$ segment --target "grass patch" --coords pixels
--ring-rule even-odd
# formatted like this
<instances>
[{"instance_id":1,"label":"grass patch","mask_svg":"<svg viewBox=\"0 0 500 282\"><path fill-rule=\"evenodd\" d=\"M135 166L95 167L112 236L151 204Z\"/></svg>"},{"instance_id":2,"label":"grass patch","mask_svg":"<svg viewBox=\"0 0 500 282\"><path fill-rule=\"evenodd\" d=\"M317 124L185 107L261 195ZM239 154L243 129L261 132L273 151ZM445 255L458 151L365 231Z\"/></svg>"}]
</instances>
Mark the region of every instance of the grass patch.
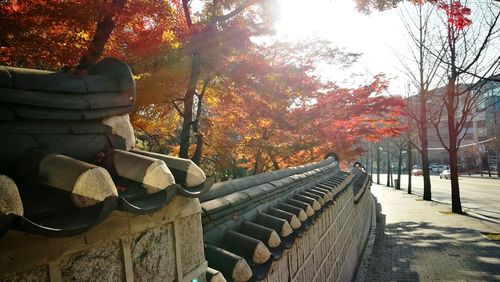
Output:
<instances>
[{"instance_id":1,"label":"grass patch","mask_svg":"<svg viewBox=\"0 0 500 282\"><path fill-rule=\"evenodd\" d=\"M500 241L500 233L489 233L481 232L487 239L495 241Z\"/></svg>"},{"instance_id":2,"label":"grass patch","mask_svg":"<svg viewBox=\"0 0 500 282\"><path fill-rule=\"evenodd\" d=\"M454 213L450 210L446 210L444 211L439 211L440 213L448 215L452 215Z\"/></svg>"}]
</instances>

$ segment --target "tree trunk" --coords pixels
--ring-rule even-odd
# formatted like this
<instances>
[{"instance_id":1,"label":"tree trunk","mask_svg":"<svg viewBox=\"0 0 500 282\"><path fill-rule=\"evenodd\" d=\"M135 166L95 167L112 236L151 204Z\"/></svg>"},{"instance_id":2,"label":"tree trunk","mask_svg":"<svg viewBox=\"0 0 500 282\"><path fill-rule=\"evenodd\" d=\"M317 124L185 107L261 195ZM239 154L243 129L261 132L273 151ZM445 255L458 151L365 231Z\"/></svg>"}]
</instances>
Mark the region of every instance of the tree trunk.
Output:
<instances>
[{"instance_id":1,"label":"tree trunk","mask_svg":"<svg viewBox=\"0 0 500 282\"><path fill-rule=\"evenodd\" d=\"M199 52L193 52L192 57L191 69L191 73L187 89L186 90L183 102L184 104L183 119L182 130L180 136L180 144L179 157L184 158L189 158L190 134L192 125L193 111L193 102L201 70L201 58Z\"/></svg>"},{"instance_id":2,"label":"tree trunk","mask_svg":"<svg viewBox=\"0 0 500 282\"><path fill-rule=\"evenodd\" d=\"M490 163L489 160L490 159L489 156L489 152L490 151L486 150L487 156L487 169L489 178L491 178L491 171L489 163Z\"/></svg>"},{"instance_id":3,"label":"tree trunk","mask_svg":"<svg viewBox=\"0 0 500 282\"><path fill-rule=\"evenodd\" d=\"M480 173L481 177L483 177L484 163L483 156L482 158L481 151L478 149L479 158L480 162L479 161L480 165Z\"/></svg>"},{"instance_id":4,"label":"tree trunk","mask_svg":"<svg viewBox=\"0 0 500 282\"><path fill-rule=\"evenodd\" d=\"M87 50L80 60L76 68L76 73L83 73L87 71L91 66L95 64L100 57L101 57L104 50L104 47L114 29L116 22L114 18L121 13L127 1L128 0L113 0L111 6L100 19L97 24L95 33L93 38Z\"/></svg>"},{"instance_id":5,"label":"tree trunk","mask_svg":"<svg viewBox=\"0 0 500 282\"><path fill-rule=\"evenodd\" d=\"M448 81L447 90L447 121L448 125L449 145L449 152L450 166L451 176L450 174L451 182L452 210L453 213L463 214L462 209L460 197L458 177L458 162L457 151L458 153L457 131L455 123L455 112L454 108L455 100L455 81L453 78Z\"/></svg>"},{"instance_id":6,"label":"tree trunk","mask_svg":"<svg viewBox=\"0 0 500 282\"><path fill-rule=\"evenodd\" d=\"M424 186L423 193L423 199L429 201L431 200L431 187L428 156L428 144L427 127L428 123L427 116L427 102L428 94L424 74L424 54L425 46L424 44L426 35L424 32L425 28L422 9L422 5L419 5L419 42L418 40L419 48L419 57L418 61L419 69L419 84L420 112L419 121L418 119L420 133L421 149L420 153L421 153L423 177Z\"/></svg>"},{"instance_id":7,"label":"tree trunk","mask_svg":"<svg viewBox=\"0 0 500 282\"><path fill-rule=\"evenodd\" d=\"M459 189L458 174L457 167L458 169L457 150L450 150L449 153L450 163L451 177L450 175L451 180L451 184L452 204L452 212L454 213L463 214L462 209Z\"/></svg>"},{"instance_id":8,"label":"tree trunk","mask_svg":"<svg viewBox=\"0 0 500 282\"><path fill-rule=\"evenodd\" d=\"M199 165L201 161L203 145L204 139L203 134L199 131L198 126L199 126L198 122L200 121L196 120L195 124L193 124L193 132L195 133L196 143L195 151L192 158L191 159L195 164Z\"/></svg>"},{"instance_id":9,"label":"tree trunk","mask_svg":"<svg viewBox=\"0 0 500 282\"><path fill-rule=\"evenodd\" d=\"M254 164L254 167L252 171L252 175L256 175L258 171L259 161L259 156L256 156Z\"/></svg>"},{"instance_id":10,"label":"tree trunk","mask_svg":"<svg viewBox=\"0 0 500 282\"><path fill-rule=\"evenodd\" d=\"M391 187L390 174L391 176L390 160L390 155L388 150L387 152L387 183L386 185L387 187Z\"/></svg>"},{"instance_id":11,"label":"tree trunk","mask_svg":"<svg viewBox=\"0 0 500 282\"><path fill-rule=\"evenodd\" d=\"M273 166L274 170L279 170L281 169L278 162L277 162L275 158L270 155L269 155L271 159Z\"/></svg>"},{"instance_id":12,"label":"tree trunk","mask_svg":"<svg viewBox=\"0 0 500 282\"><path fill-rule=\"evenodd\" d=\"M411 146L411 142L408 142L408 179L408 186L407 190L408 194L411 194L412 192L412 176L411 172L412 166L412 159Z\"/></svg>"},{"instance_id":13,"label":"tree trunk","mask_svg":"<svg viewBox=\"0 0 500 282\"><path fill-rule=\"evenodd\" d=\"M500 155L497 147L496 154L496 160L497 174L497 178L500 178ZM497 141L498 143L498 140Z\"/></svg>"},{"instance_id":14,"label":"tree trunk","mask_svg":"<svg viewBox=\"0 0 500 282\"><path fill-rule=\"evenodd\" d=\"M398 183L397 181L395 189L400 190L401 176L402 158L402 145L400 145L399 151L398 168L397 175Z\"/></svg>"},{"instance_id":15,"label":"tree trunk","mask_svg":"<svg viewBox=\"0 0 500 282\"><path fill-rule=\"evenodd\" d=\"M377 172L377 184L380 184L380 151L378 146L378 144L376 149L377 151L376 156Z\"/></svg>"},{"instance_id":16,"label":"tree trunk","mask_svg":"<svg viewBox=\"0 0 500 282\"><path fill-rule=\"evenodd\" d=\"M201 161L203 146L204 140L204 136L199 127L200 125L200 121L202 116L203 98L210 79L207 78L204 83L203 87L200 94L198 95L197 104L196 117L192 124L193 133L196 139L196 144L195 151L191 159L195 164L199 165Z\"/></svg>"},{"instance_id":17,"label":"tree trunk","mask_svg":"<svg viewBox=\"0 0 500 282\"><path fill-rule=\"evenodd\" d=\"M370 161L369 166L370 164L370 175L373 175L373 153L371 149L370 151L370 155L369 157Z\"/></svg>"},{"instance_id":18,"label":"tree trunk","mask_svg":"<svg viewBox=\"0 0 500 282\"><path fill-rule=\"evenodd\" d=\"M424 184L424 188L423 199L431 202L431 187L429 167L428 154L428 148L427 125L427 109L426 105L427 101L426 97L427 95L421 92L420 97L420 118L419 122L420 126L419 131L420 129L421 151L422 167Z\"/></svg>"}]
</instances>

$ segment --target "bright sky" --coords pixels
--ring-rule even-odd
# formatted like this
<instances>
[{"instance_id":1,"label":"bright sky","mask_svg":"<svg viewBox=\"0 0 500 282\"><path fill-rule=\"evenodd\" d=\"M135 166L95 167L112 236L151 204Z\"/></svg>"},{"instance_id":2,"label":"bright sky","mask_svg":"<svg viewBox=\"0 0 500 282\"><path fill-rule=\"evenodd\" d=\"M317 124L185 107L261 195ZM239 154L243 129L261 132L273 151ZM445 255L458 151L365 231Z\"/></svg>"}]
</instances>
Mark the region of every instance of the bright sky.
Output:
<instances>
[{"instance_id":1,"label":"bright sky","mask_svg":"<svg viewBox=\"0 0 500 282\"><path fill-rule=\"evenodd\" d=\"M339 47L344 47L346 51L364 53L358 62L345 72L340 72L334 69L327 69L321 70L321 75L330 81L346 81L346 86L355 86L360 83L349 79L349 75L354 72L369 77L382 72L393 78L390 90L391 94L403 94L406 77L401 71L402 67L395 54L405 52L407 44L404 38L405 31L398 13L396 9L383 12L374 12L368 16L355 11L355 0L316 0L312 1L288 0L278 0L280 8L280 18L276 25L279 39L286 41L300 41L316 36L330 41Z\"/></svg>"}]
</instances>

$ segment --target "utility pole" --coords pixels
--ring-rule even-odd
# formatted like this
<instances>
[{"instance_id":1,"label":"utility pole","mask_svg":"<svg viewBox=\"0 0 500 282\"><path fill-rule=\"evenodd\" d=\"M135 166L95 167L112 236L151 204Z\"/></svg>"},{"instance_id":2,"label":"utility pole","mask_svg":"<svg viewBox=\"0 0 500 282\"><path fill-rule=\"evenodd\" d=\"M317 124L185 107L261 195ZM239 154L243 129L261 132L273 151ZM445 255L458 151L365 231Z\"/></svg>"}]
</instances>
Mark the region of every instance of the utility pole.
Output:
<instances>
[{"instance_id":1,"label":"utility pole","mask_svg":"<svg viewBox=\"0 0 500 282\"><path fill-rule=\"evenodd\" d=\"M411 195L412 189L412 173L411 175L412 166L411 135L411 122L410 115L412 108L411 110L410 93L410 88L408 84L407 100L408 116L407 120L408 124L408 134L407 139L408 137L408 142L407 146L408 146L407 150L408 166L408 182L407 193Z\"/></svg>"},{"instance_id":2,"label":"utility pole","mask_svg":"<svg viewBox=\"0 0 500 282\"><path fill-rule=\"evenodd\" d=\"M374 151L370 150L369 161L370 171L370 175L373 175L373 152Z\"/></svg>"},{"instance_id":3,"label":"utility pole","mask_svg":"<svg viewBox=\"0 0 500 282\"><path fill-rule=\"evenodd\" d=\"M411 194L412 192L412 177L411 173L412 165L412 159L411 142L408 142L408 154L407 152L408 160L408 186L407 190L408 194Z\"/></svg>"},{"instance_id":4,"label":"utility pole","mask_svg":"<svg viewBox=\"0 0 500 282\"><path fill-rule=\"evenodd\" d=\"M381 149L378 145L377 143L377 149L376 147L377 152L376 157L377 155L377 161L376 159L377 165L377 184L380 184L380 149Z\"/></svg>"},{"instance_id":5,"label":"utility pole","mask_svg":"<svg viewBox=\"0 0 500 282\"><path fill-rule=\"evenodd\" d=\"M400 190L401 184L400 186L401 180L401 173L402 161L403 147L402 143L399 143L399 152L398 163L397 180L398 180L396 184L395 185L395 189Z\"/></svg>"},{"instance_id":6,"label":"utility pole","mask_svg":"<svg viewBox=\"0 0 500 282\"><path fill-rule=\"evenodd\" d=\"M390 157L389 150L387 150L387 185L385 186L390 187L391 187L391 177L392 175L390 161Z\"/></svg>"}]
</instances>

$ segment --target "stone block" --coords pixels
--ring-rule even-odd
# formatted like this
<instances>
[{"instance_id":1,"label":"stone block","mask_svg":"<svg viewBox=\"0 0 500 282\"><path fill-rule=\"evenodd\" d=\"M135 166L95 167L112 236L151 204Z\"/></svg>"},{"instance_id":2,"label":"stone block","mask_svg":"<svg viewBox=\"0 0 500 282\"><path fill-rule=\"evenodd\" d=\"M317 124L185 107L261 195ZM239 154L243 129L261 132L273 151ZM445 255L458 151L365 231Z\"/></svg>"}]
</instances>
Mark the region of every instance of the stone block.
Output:
<instances>
[{"instance_id":1,"label":"stone block","mask_svg":"<svg viewBox=\"0 0 500 282\"><path fill-rule=\"evenodd\" d=\"M180 238L176 238L177 240L181 240L181 247L182 267L184 274L186 274L205 261L203 239L203 232L201 222L201 218L199 214L194 214L180 219Z\"/></svg>"},{"instance_id":2,"label":"stone block","mask_svg":"<svg viewBox=\"0 0 500 282\"><path fill-rule=\"evenodd\" d=\"M294 277L299 267L298 260L298 247L297 240L296 242L292 247L288 253L288 264L290 265L290 269L291 273L290 272L291 277Z\"/></svg>"},{"instance_id":3,"label":"stone block","mask_svg":"<svg viewBox=\"0 0 500 282\"><path fill-rule=\"evenodd\" d=\"M299 269L302 264L303 264L305 256L305 246L306 238L304 237L297 239L295 243L297 247L297 263Z\"/></svg>"},{"instance_id":4,"label":"stone block","mask_svg":"<svg viewBox=\"0 0 500 282\"><path fill-rule=\"evenodd\" d=\"M321 236L322 224L323 226L324 215L322 214L318 219L315 225L317 229L317 235Z\"/></svg>"},{"instance_id":5,"label":"stone block","mask_svg":"<svg viewBox=\"0 0 500 282\"><path fill-rule=\"evenodd\" d=\"M304 245L305 245L304 252L304 260L306 260L309 256L312 250L313 245L312 238L313 231L313 227L311 227L308 231L307 236L304 237L305 240Z\"/></svg>"},{"instance_id":6,"label":"stone block","mask_svg":"<svg viewBox=\"0 0 500 282\"><path fill-rule=\"evenodd\" d=\"M326 237L323 237L321 241L320 240L319 248L320 256L322 260L322 262L325 258L327 253L328 247L326 243Z\"/></svg>"},{"instance_id":7,"label":"stone block","mask_svg":"<svg viewBox=\"0 0 500 282\"><path fill-rule=\"evenodd\" d=\"M330 226L327 231L327 233L325 237L327 242L329 242L330 247L334 242L333 233L334 226Z\"/></svg>"},{"instance_id":8,"label":"stone block","mask_svg":"<svg viewBox=\"0 0 500 282\"><path fill-rule=\"evenodd\" d=\"M325 281L322 277L321 269L319 268L318 268L312 281L315 282L320 282Z\"/></svg>"},{"instance_id":9,"label":"stone block","mask_svg":"<svg viewBox=\"0 0 500 282\"><path fill-rule=\"evenodd\" d=\"M318 241L319 235L319 224L316 224L311 228L313 232L312 231L311 238L311 249L314 249Z\"/></svg>"},{"instance_id":10,"label":"stone block","mask_svg":"<svg viewBox=\"0 0 500 282\"><path fill-rule=\"evenodd\" d=\"M304 278L304 271L302 270L298 273L297 274L292 281L295 282L300 282L305 281Z\"/></svg>"},{"instance_id":11,"label":"stone block","mask_svg":"<svg viewBox=\"0 0 500 282\"><path fill-rule=\"evenodd\" d=\"M323 220L323 231L322 233L326 232L326 229L327 231L329 224L330 226L329 217L329 211L331 208L331 207L329 208L325 211L323 215L324 219Z\"/></svg>"},{"instance_id":12,"label":"stone block","mask_svg":"<svg viewBox=\"0 0 500 282\"><path fill-rule=\"evenodd\" d=\"M40 266L34 268L27 271L21 272L15 274L4 278L0 278L0 281L3 282L26 281L34 282L43 281L49 281L49 276L48 267L46 266Z\"/></svg>"},{"instance_id":13,"label":"stone block","mask_svg":"<svg viewBox=\"0 0 500 282\"><path fill-rule=\"evenodd\" d=\"M121 248L118 240L113 242L81 252L64 257L61 261L60 268L63 281L120 281L124 280L124 271Z\"/></svg>"},{"instance_id":14,"label":"stone block","mask_svg":"<svg viewBox=\"0 0 500 282\"><path fill-rule=\"evenodd\" d=\"M280 264L279 265L279 271L280 275L279 276L280 282L285 282L290 281L291 275L289 271L288 262L287 260L281 260Z\"/></svg>"},{"instance_id":15,"label":"stone block","mask_svg":"<svg viewBox=\"0 0 500 282\"><path fill-rule=\"evenodd\" d=\"M316 272L316 267L315 267L313 255L312 254L306 262L306 264L305 268L307 276L305 281L312 281Z\"/></svg>"},{"instance_id":16,"label":"stone block","mask_svg":"<svg viewBox=\"0 0 500 282\"><path fill-rule=\"evenodd\" d=\"M267 275L267 281L272 282L278 282L280 281L279 276L280 278L279 268L279 264L283 262L285 260L281 259L277 261L275 261L273 262L269 271Z\"/></svg>"},{"instance_id":17,"label":"stone block","mask_svg":"<svg viewBox=\"0 0 500 282\"><path fill-rule=\"evenodd\" d=\"M313 256L314 262L313 261L314 269L319 270L320 266L321 266L322 260L321 253L320 255L319 249L316 249Z\"/></svg>"},{"instance_id":18,"label":"stone block","mask_svg":"<svg viewBox=\"0 0 500 282\"><path fill-rule=\"evenodd\" d=\"M330 274L332 267L333 267L332 262L332 253L328 253L325 259L324 267L325 271L325 280L327 279Z\"/></svg>"},{"instance_id":19,"label":"stone block","mask_svg":"<svg viewBox=\"0 0 500 282\"><path fill-rule=\"evenodd\" d=\"M165 226L149 230L145 232L137 234L132 238L131 243L132 261L134 272L134 281L172 281L176 279L175 245L174 240L174 234L172 225L169 224Z\"/></svg>"}]
</instances>

